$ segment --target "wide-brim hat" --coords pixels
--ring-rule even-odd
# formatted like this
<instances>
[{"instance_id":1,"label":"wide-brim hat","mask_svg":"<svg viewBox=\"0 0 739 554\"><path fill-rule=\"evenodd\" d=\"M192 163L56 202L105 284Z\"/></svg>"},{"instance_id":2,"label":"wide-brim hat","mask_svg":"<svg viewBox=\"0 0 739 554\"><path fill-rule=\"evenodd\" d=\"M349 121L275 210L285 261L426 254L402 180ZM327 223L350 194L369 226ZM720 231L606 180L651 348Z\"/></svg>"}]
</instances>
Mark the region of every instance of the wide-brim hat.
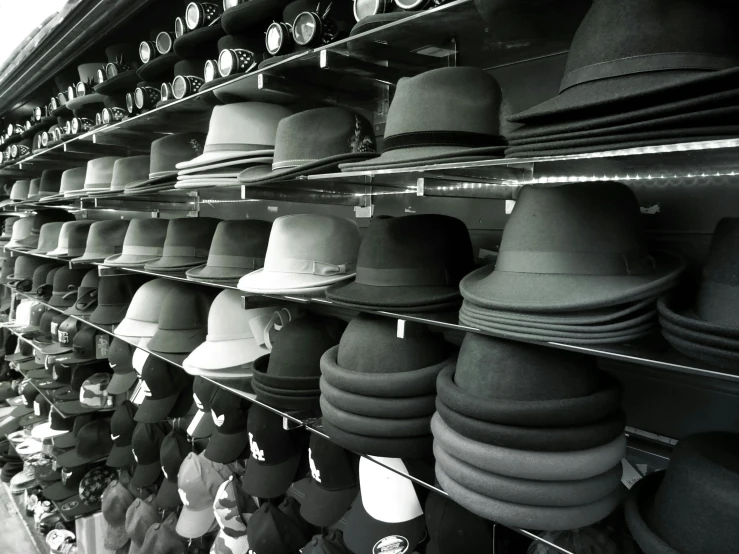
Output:
<instances>
[{"instance_id":1,"label":"wide-brim hat","mask_svg":"<svg viewBox=\"0 0 739 554\"><path fill-rule=\"evenodd\" d=\"M313 162L290 168L274 170L269 166L265 165L256 165L246 169L239 173L239 182L243 184L257 184L290 179L300 176L331 172L336 170L342 163L353 160L362 160L377 157L376 153L349 153L332 156Z\"/></svg>"},{"instance_id":2,"label":"wide-brim hat","mask_svg":"<svg viewBox=\"0 0 739 554\"><path fill-rule=\"evenodd\" d=\"M192 188L206 186L238 186L241 184L238 179L239 174L244 170L259 165L263 165L269 168L273 160L272 154L264 156L256 156L248 158L240 158L216 163L205 166L179 172L177 183L174 188Z\"/></svg>"},{"instance_id":3,"label":"wide-brim hat","mask_svg":"<svg viewBox=\"0 0 739 554\"><path fill-rule=\"evenodd\" d=\"M322 421L323 429L333 442L349 450L362 454L395 458L425 458L431 455L433 435L425 435L417 437L374 437L363 435L342 429L329 421Z\"/></svg>"},{"instance_id":4,"label":"wide-brim hat","mask_svg":"<svg viewBox=\"0 0 739 554\"><path fill-rule=\"evenodd\" d=\"M270 353L253 338L240 338L240 339L211 341L207 340L196 347L184 361L183 366L188 373L195 374L210 375L208 371L242 367L249 364L260 357Z\"/></svg>"},{"instance_id":5,"label":"wide-brim hat","mask_svg":"<svg viewBox=\"0 0 739 554\"><path fill-rule=\"evenodd\" d=\"M140 79L144 81L154 81L171 80L172 78L175 64L183 59L173 52L169 52L163 55L160 55L142 65L137 69L137 73Z\"/></svg>"},{"instance_id":6,"label":"wide-brim hat","mask_svg":"<svg viewBox=\"0 0 739 554\"><path fill-rule=\"evenodd\" d=\"M353 278L354 273L332 276L327 276L268 271L262 268L249 273L241 278L238 285L241 290L247 290L251 292L258 292L278 294L294 294L309 295L323 293L330 285Z\"/></svg>"},{"instance_id":7,"label":"wide-brim hat","mask_svg":"<svg viewBox=\"0 0 739 554\"><path fill-rule=\"evenodd\" d=\"M735 371L739 368L739 352L732 350L700 343L694 340L688 340L664 328L662 328L662 335L675 350L691 358L703 361L709 364L725 369Z\"/></svg>"},{"instance_id":8,"label":"wide-brim hat","mask_svg":"<svg viewBox=\"0 0 739 554\"><path fill-rule=\"evenodd\" d=\"M102 105L104 105L105 97L104 95L98 92L93 92L80 97L76 97L69 100L66 105L67 108L74 111L93 104L100 104L102 110ZM65 135L64 140L70 139L70 135ZM49 143L49 148L53 143Z\"/></svg>"},{"instance_id":9,"label":"wide-brim hat","mask_svg":"<svg viewBox=\"0 0 739 554\"><path fill-rule=\"evenodd\" d=\"M266 28L265 22L269 22L281 16L284 7L288 4L290 0L250 0L226 9L221 16L221 24L226 33L231 34L236 34L253 27Z\"/></svg>"}]
</instances>

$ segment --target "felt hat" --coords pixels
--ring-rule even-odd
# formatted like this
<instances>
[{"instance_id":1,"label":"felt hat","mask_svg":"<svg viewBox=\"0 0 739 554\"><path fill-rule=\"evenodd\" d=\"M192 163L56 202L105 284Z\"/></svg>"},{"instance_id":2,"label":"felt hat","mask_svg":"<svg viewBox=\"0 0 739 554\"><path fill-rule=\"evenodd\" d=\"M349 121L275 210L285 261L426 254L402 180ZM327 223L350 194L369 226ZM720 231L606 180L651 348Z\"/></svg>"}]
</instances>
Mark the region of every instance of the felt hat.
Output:
<instances>
[{"instance_id":1,"label":"felt hat","mask_svg":"<svg viewBox=\"0 0 739 554\"><path fill-rule=\"evenodd\" d=\"M328 286L354 277L360 240L359 229L354 221L334 216L313 214L282 216L274 221L263 268L249 273L239 280L239 289L248 292L286 294L309 294L323 291Z\"/></svg>"},{"instance_id":2,"label":"felt hat","mask_svg":"<svg viewBox=\"0 0 739 554\"><path fill-rule=\"evenodd\" d=\"M337 107L329 107L308 110L286 117L278 123L275 141L274 159L271 170L264 165L246 169L239 174L239 181L247 185L294 178L298 176L334 171L340 163L376 157L376 144L373 127L364 117L345 108ZM308 134L312 136L312 141L303 141L296 138Z\"/></svg>"},{"instance_id":3,"label":"felt hat","mask_svg":"<svg viewBox=\"0 0 739 554\"><path fill-rule=\"evenodd\" d=\"M140 155L117 159L114 163L110 189L97 194L118 192L122 192L127 184L137 182L146 181L149 177L149 171L151 160L149 155Z\"/></svg>"},{"instance_id":4,"label":"felt hat","mask_svg":"<svg viewBox=\"0 0 739 554\"><path fill-rule=\"evenodd\" d=\"M288 0L249 0L245 2L236 2L225 9L221 17L221 24L224 30L230 34L235 34L250 30L256 27L260 29L265 28L267 23L279 17Z\"/></svg>"},{"instance_id":5,"label":"felt hat","mask_svg":"<svg viewBox=\"0 0 739 554\"><path fill-rule=\"evenodd\" d=\"M280 122L293 113L286 107L258 102L240 102L214 107L211 116L209 130L202 153L196 157L179 161L176 166L178 170L196 169L205 166L212 167L216 164L246 160L250 158L269 156L273 154L275 146L275 136Z\"/></svg>"},{"instance_id":6,"label":"felt hat","mask_svg":"<svg viewBox=\"0 0 739 554\"><path fill-rule=\"evenodd\" d=\"M68 246L67 251L64 255L65 258L76 258L81 256L84 254L92 225L96 222L91 222L87 225L75 225L69 229L68 242Z\"/></svg>"},{"instance_id":7,"label":"felt hat","mask_svg":"<svg viewBox=\"0 0 739 554\"><path fill-rule=\"evenodd\" d=\"M590 115L616 111L636 105L657 104L666 99L671 101L725 88L735 88L733 84L726 86L735 76L739 62L735 56L738 44L728 22L736 15L736 5L724 2L708 3L692 0L684 0L673 6L669 18L661 17L656 0L645 2L634 0L623 2L609 0L595 2L583 20L571 44L559 94L550 100L510 117L511 121L522 123L586 118ZM620 25L613 25L614 17L618 17Z\"/></svg>"},{"instance_id":8,"label":"felt hat","mask_svg":"<svg viewBox=\"0 0 739 554\"><path fill-rule=\"evenodd\" d=\"M120 253L123 247L123 244L129 224L129 220L104 220L94 222L89 226L86 242L83 251L79 256L75 257L72 261L76 263L81 263L97 261L101 262L107 257Z\"/></svg>"},{"instance_id":9,"label":"felt hat","mask_svg":"<svg viewBox=\"0 0 739 554\"><path fill-rule=\"evenodd\" d=\"M207 90L232 80L257 68L258 63L263 60L266 55L266 47L264 39L258 34L228 34L218 39L218 57L214 60L209 60L206 64L204 71L205 84L201 87L201 91Z\"/></svg>"},{"instance_id":10,"label":"felt hat","mask_svg":"<svg viewBox=\"0 0 739 554\"><path fill-rule=\"evenodd\" d=\"M128 307L131 302L135 292L144 281L138 276L130 275L111 275L101 277L98 289L98 304L90 317L90 322L100 325L114 325L120 323L124 318Z\"/></svg>"},{"instance_id":11,"label":"felt hat","mask_svg":"<svg viewBox=\"0 0 739 554\"><path fill-rule=\"evenodd\" d=\"M59 233L59 237L56 248L46 253L48 256L61 257L74 257L69 255L70 238L72 234L73 230L82 234L80 238L86 240L87 233L93 222L88 220L66 221L62 226Z\"/></svg>"},{"instance_id":12,"label":"felt hat","mask_svg":"<svg viewBox=\"0 0 739 554\"><path fill-rule=\"evenodd\" d=\"M139 80L136 70L139 65L138 45L132 43L111 45L105 49L107 63L103 72L105 79L98 83L95 87L95 92L108 96L112 94L123 92L131 89Z\"/></svg>"},{"instance_id":13,"label":"felt hat","mask_svg":"<svg viewBox=\"0 0 739 554\"><path fill-rule=\"evenodd\" d=\"M138 218L131 220L126 232L121 253L106 257L103 265L116 266L142 266L147 262L157 259L162 256L168 223L166 219L153 218L147 219Z\"/></svg>"},{"instance_id":14,"label":"felt hat","mask_svg":"<svg viewBox=\"0 0 739 554\"><path fill-rule=\"evenodd\" d=\"M151 146L149 174L147 180L130 182L124 186L126 191L144 190L151 185L158 185L173 180L177 174L176 165L181 162L189 160L202 154L207 138L200 132L188 132L169 135L154 141Z\"/></svg>"},{"instance_id":15,"label":"felt hat","mask_svg":"<svg viewBox=\"0 0 739 554\"><path fill-rule=\"evenodd\" d=\"M32 217L32 221L31 234L25 238L17 241L15 248L21 250L31 250L37 248L40 241L41 228L49 223L74 221L74 215L63 210L53 209L38 209L36 215Z\"/></svg>"},{"instance_id":16,"label":"felt hat","mask_svg":"<svg viewBox=\"0 0 739 554\"><path fill-rule=\"evenodd\" d=\"M221 283L230 283L235 285L241 277L263 266L268 244L272 223L254 219L242 220L220 221L217 226L210 247L206 264L186 270L187 279L195 280L214 281Z\"/></svg>"},{"instance_id":17,"label":"felt hat","mask_svg":"<svg viewBox=\"0 0 739 554\"><path fill-rule=\"evenodd\" d=\"M506 224L495 269L485 266L466 276L460 283L461 296L481 306L512 311L545 313L598 308L620 304L656 290L675 280L685 267L684 261L676 256L660 252L648 253L640 219L638 204L632 191L623 184L603 182L592 188L589 183L573 184L549 188L524 188L518 198L516 208Z\"/></svg>"},{"instance_id":18,"label":"felt hat","mask_svg":"<svg viewBox=\"0 0 739 554\"><path fill-rule=\"evenodd\" d=\"M42 201L54 201L62 199L69 195L67 193L76 193L73 195L81 195L81 190L84 186L87 170L86 166L65 170L62 174L60 188L58 194L53 195L43 198Z\"/></svg>"},{"instance_id":19,"label":"felt hat","mask_svg":"<svg viewBox=\"0 0 739 554\"><path fill-rule=\"evenodd\" d=\"M731 521L730 514L736 512L736 496L724 492L736 489L739 483L739 465L736 454L739 439L737 434L714 432L693 435L680 440L673 451L666 471L649 474L631 488L626 506L626 521L633 537L645 554L659 554L696 552L702 550L719 553L729 553L738 528Z\"/></svg>"},{"instance_id":20,"label":"felt hat","mask_svg":"<svg viewBox=\"0 0 739 554\"><path fill-rule=\"evenodd\" d=\"M170 290L174 288L180 288L186 286L176 282L165 279L152 279L138 288L127 310L125 317L115 328L115 334L133 342L137 342L142 338L150 338L155 334L160 314L164 300Z\"/></svg>"},{"instance_id":21,"label":"felt hat","mask_svg":"<svg viewBox=\"0 0 739 554\"><path fill-rule=\"evenodd\" d=\"M147 344L148 348L156 352L172 354L186 354L191 352L205 340L207 332L208 312L214 296L210 290L205 291L198 288L186 287L174 287L168 291L162 304L156 331Z\"/></svg>"},{"instance_id":22,"label":"felt hat","mask_svg":"<svg viewBox=\"0 0 739 554\"><path fill-rule=\"evenodd\" d=\"M382 218L373 220L359 249L357 265L357 274L353 282L331 286L326 294L331 300L381 309L416 307L454 301L459 297L458 284L461 278L472 270L474 262L469 234L464 224L458 219L441 215L418 215L395 218Z\"/></svg>"},{"instance_id":23,"label":"felt hat","mask_svg":"<svg viewBox=\"0 0 739 554\"><path fill-rule=\"evenodd\" d=\"M11 188L10 197L11 202L17 202L25 200L27 198L30 187L30 180L16 180Z\"/></svg>"},{"instance_id":24,"label":"felt hat","mask_svg":"<svg viewBox=\"0 0 739 554\"><path fill-rule=\"evenodd\" d=\"M196 94L204 83L204 70L207 59L206 58L189 58L178 61L174 66L173 77L172 81L163 83L160 88L160 99L156 104L157 108L176 102L186 97ZM200 101L204 101L213 95L209 94L199 95Z\"/></svg>"},{"instance_id":25,"label":"felt hat","mask_svg":"<svg viewBox=\"0 0 739 554\"><path fill-rule=\"evenodd\" d=\"M172 50L163 54L158 55L154 58L139 66L137 70L137 74L140 79L144 81L169 81L173 78L174 65L183 59Z\"/></svg>"},{"instance_id":26,"label":"felt hat","mask_svg":"<svg viewBox=\"0 0 739 554\"><path fill-rule=\"evenodd\" d=\"M19 241L30 238L32 234L33 220L33 216L28 217L19 218L18 222L14 222L11 238L5 245L7 247L12 248L18 245Z\"/></svg>"},{"instance_id":27,"label":"felt hat","mask_svg":"<svg viewBox=\"0 0 739 554\"><path fill-rule=\"evenodd\" d=\"M87 106L103 104L104 96L98 91L93 92L93 85L97 79L97 74L99 70L105 71L105 64L101 62L85 63L78 66L79 82L69 86L68 90L66 107L70 110L78 110Z\"/></svg>"},{"instance_id":28,"label":"felt hat","mask_svg":"<svg viewBox=\"0 0 739 554\"><path fill-rule=\"evenodd\" d=\"M59 193L61 182L62 170L44 170L41 175L40 186L35 195L29 195L29 200L36 200Z\"/></svg>"},{"instance_id":29,"label":"felt hat","mask_svg":"<svg viewBox=\"0 0 739 554\"><path fill-rule=\"evenodd\" d=\"M68 193L65 193L65 197L69 196L71 197L84 195L94 191L101 191L110 189L113 171L114 162L122 158L115 156L109 156L90 160L87 164L87 169L84 184L82 189Z\"/></svg>"},{"instance_id":30,"label":"felt hat","mask_svg":"<svg viewBox=\"0 0 739 554\"><path fill-rule=\"evenodd\" d=\"M172 13L166 15L160 24L151 25L148 39L141 42L138 48L139 58L141 63L137 69L139 80L143 81L162 82L163 80L170 81L172 77L173 67L182 58L173 52L173 44L176 37L173 28L173 21L177 15L181 15L184 9L180 6L174 5Z\"/></svg>"},{"instance_id":31,"label":"felt hat","mask_svg":"<svg viewBox=\"0 0 739 554\"><path fill-rule=\"evenodd\" d=\"M196 218L176 218L169 221L161 258L146 263L144 267L147 271L168 273L173 272L182 272L189 268L202 264L207 259L210 246L217 226L220 220L209 217L198 217Z\"/></svg>"},{"instance_id":32,"label":"felt hat","mask_svg":"<svg viewBox=\"0 0 739 554\"><path fill-rule=\"evenodd\" d=\"M73 306L77 298L77 291L88 270L80 268L72 269L68 267L62 267L56 273L54 277L52 295L49 304L54 307L60 308Z\"/></svg>"},{"instance_id":33,"label":"felt hat","mask_svg":"<svg viewBox=\"0 0 739 554\"><path fill-rule=\"evenodd\" d=\"M86 272L79 285L74 299L74 303L65 310L65 314L74 316L83 319L87 319L91 314L97 305L97 293L99 286L100 279L97 269L91 269Z\"/></svg>"}]
</instances>

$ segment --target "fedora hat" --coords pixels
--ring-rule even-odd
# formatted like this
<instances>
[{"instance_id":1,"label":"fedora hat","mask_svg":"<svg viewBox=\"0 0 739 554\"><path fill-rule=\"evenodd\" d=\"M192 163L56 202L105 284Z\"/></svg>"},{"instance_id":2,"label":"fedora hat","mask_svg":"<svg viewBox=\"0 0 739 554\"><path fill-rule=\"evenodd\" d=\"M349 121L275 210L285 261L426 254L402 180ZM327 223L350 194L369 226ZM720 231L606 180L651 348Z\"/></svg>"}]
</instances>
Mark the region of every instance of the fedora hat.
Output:
<instances>
[{"instance_id":1,"label":"fedora hat","mask_svg":"<svg viewBox=\"0 0 739 554\"><path fill-rule=\"evenodd\" d=\"M713 432L693 435L680 440L672 452L667 470L650 474L643 478L631 488L625 509L626 521L633 537L645 554L678 554L704 551L719 554L729 554L737 538L737 527L731 516L737 512L737 496L729 493L739 488L739 465L736 454L739 443L739 435L731 433Z\"/></svg>"},{"instance_id":2,"label":"fedora hat","mask_svg":"<svg viewBox=\"0 0 739 554\"><path fill-rule=\"evenodd\" d=\"M84 319L88 318L97 305L97 293L99 286L100 279L97 269L93 269L86 272L76 292L75 302L65 310L64 314L74 316Z\"/></svg>"},{"instance_id":3,"label":"fedora hat","mask_svg":"<svg viewBox=\"0 0 739 554\"><path fill-rule=\"evenodd\" d=\"M177 172L176 165L198 156L203 153L206 142L206 137L203 133L195 132L187 132L169 135L153 141L151 146L149 172L147 179L127 183L124 188L126 192L146 191L154 185L158 186L176 179Z\"/></svg>"},{"instance_id":4,"label":"fedora hat","mask_svg":"<svg viewBox=\"0 0 739 554\"><path fill-rule=\"evenodd\" d=\"M85 179L82 189L76 190L69 192L65 192L65 197L73 197L85 195L93 191L98 191L109 190L113 172L113 168L115 161L122 158L115 156L108 156L106 157L96 158L88 161Z\"/></svg>"},{"instance_id":5,"label":"fedora hat","mask_svg":"<svg viewBox=\"0 0 739 554\"><path fill-rule=\"evenodd\" d=\"M218 57L205 63L204 74L205 84L201 87L201 91L207 90L234 79L255 69L266 56L266 47L265 42L259 34L228 34L218 39Z\"/></svg>"},{"instance_id":6,"label":"fedora hat","mask_svg":"<svg viewBox=\"0 0 739 554\"><path fill-rule=\"evenodd\" d=\"M469 234L464 224L456 218L440 215L417 215L395 218L378 218L372 221L359 250L356 278L353 282L334 286L327 291L327 296L333 301L382 309L417 307L455 301L459 298L458 284L461 278L473 269L474 261Z\"/></svg>"},{"instance_id":7,"label":"fedora hat","mask_svg":"<svg viewBox=\"0 0 739 554\"><path fill-rule=\"evenodd\" d=\"M162 304L168 292L173 288L186 286L174 281L156 278L143 284L136 292L127 310L125 317L115 328L115 334L125 338L131 342L139 342L140 339L152 337L156 331Z\"/></svg>"},{"instance_id":8,"label":"fedora hat","mask_svg":"<svg viewBox=\"0 0 739 554\"><path fill-rule=\"evenodd\" d=\"M114 163L110 189L98 191L91 191L91 195L96 196L100 195L102 196L114 193L120 193L124 191L126 185L130 183L146 181L148 179L151 160L149 155L140 155L117 159Z\"/></svg>"},{"instance_id":9,"label":"fedora hat","mask_svg":"<svg viewBox=\"0 0 739 554\"><path fill-rule=\"evenodd\" d=\"M71 269L68 267L63 267L55 273L53 284L53 291L49 303L52 306L60 308L62 307L66 308L72 306L76 300L77 296L77 291L84 277L88 270L84 269ZM51 334L56 336L56 333Z\"/></svg>"},{"instance_id":10,"label":"fedora hat","mask_svg":"<svg viewBox=\"0 0 739 554\"><path fill-rule=\"evenodd\" d=\"M156 330L146 346L152 351L169 354L182 355L189 354L200 344L205 341L207 333L208 313L214 296L210 290L201 290L201 287L176 287L169 290L162 303L160 315Z\"/></svg>"},{"instance_id":11,"label":"fedora hat","mask_svg":"<svg viewBox=\"0 0 739 554\"><path fill-rule=\"evenodd\" d=\"M103 261L106 257L120 253L122 249L129 222L128 220L105 220L93 222L89 229L85 246L81 254L73 259L72 262L79 263L98 261Z\"/></svg>"},{"instance_id":12,"label":"fedora hat","mask_svg":"<svg viewBox=\"0 0 739 554\"><path fill-rule=\"evenodd\" d=\"M314 214L299 214L280 217L275 220L271 232L263 268L251 272L241 278L238 285L239 289L247 292L285 294L311 294L323 291L329 285L354 277L360 240L359 228L354 221L334 216Z\"/></svg>"},{"instance_id":13,"label":"fedora hat","mask_svg":"<svg viewBox=\"0 0 739 554\"><path fill-rule=\"evenodd\" d=\"M59 192L56 194L42 198L40 202L49 202L59 200L69 196L75 196L82 195L81 191L84 186L87 170L87 166L66 170L62 173Z\"/></svg>"},{"instance_id":14,"label":"fedora hat","mask_svg":"<svg viewBox=\"0 0 739 554\"><path fill-rule=\"evenodd\" d=\"M510 117L511 121L522 123L581 119L638 105L657 104L665 100L673 101L713 91L735 88L738 60L735 55L739 46L729 23L737 14L737 7L731 2L702 2L698 0L681 0L671 4L669 17L664 17L657 0L641 1L596 0L584 18L572 41L558 96Z\"/></svg>"},{"instance_id":15,"label":"fedora hat","mask_svg":"<svg viewBox=\"0 0 739 554\"><path fill-rule=\"evenodd\" d=\"M124 318L128 307L131 302L135 292L144 281L139 275L113 275L101 277L98 287L98 304L90 317L90 322L100 325L114 325L120 323Z\"/></svg>"},{"instance_id":16,"label":"fedora hat","mask_svg":"<svg viewBox=\"0 0 739 554\"><path fill-rule=\"evenodd\" d=\"M74 221L74 215L64 210L58 209L38 209L36 215L32 216L31 221L32 219L31 235L18 241L16 245L16 249L23 250L30 250L37 247L40 240L40 234L42 227L48 223Z\"/></svg>"},{"instance_id":17,"label":"fedora hat","mask_svg":"<svg viewBox=\"0 0 739 554\"><path fill-rule=\"evenodd\" d=\"M93 86L97 79L97 75L99 70L105 71L105 64L100 62L82 64L77 67L79 78L78 83L71 84L68 89L66 107L70 110L78 110L86 106L97 104L103 104L104 96L98 92L93 92Z\"/></svg>"},{"instance_id":18,"label":"fedora hat","mask_svg":"<svg viewBox=\"0 0 739 554\"><path fill-rule=\"evenodd\" d=\"M241 220L222 221L218 223L211 243L206 264L186 270L187 279L236 284L241 277L257 269L263 267L272 224L271 222L250 219Z\"/></svg>"},{"instance_id":19,"label":"fedora hat","mask_svg":"<svg viewBox=\"0 0 739 554\"><path fill-rule=\"evenodd\" d=\"M40 178L31 179L28 196L25 201L33 201L37 195L40 187Z\"/></svg>"},{"instance_id":20,"label":"fedora hat","mask_svg":"<svg viewBox=\"0 0 739 554\"><path fill-rule=\"evenodd\" d=\"M520 193L516 206L505 228L495 268L485 266L466 276L459 285L463 298L481 306L512 311L545 313L596 308L616 305L655 291L676 280L686 265L679 257L661 252L648 253L641 225L639 207L633 192L623 184L604 182L593 188L590 183L573 184L549 188L525 187Z\"/></svg>"},{"instance_id":21,"label":"fedora hat","mask_svg":"<svg viewBox=\"0 0 739 554\"><path fill-rule=\"evenodd\" d=\"M139 80L136 71L139 65L138 45L130 43L112 45L106 48L105 52L107 63L104 70L98 75L104 77L95 87L95 92L108 96L112 94L129 91Z\"/></svg>"},{"instance_id":22,"label":"fedora hat","mask_svg":"<svg viewBox=\"0 0 739 554\"><path fill-rule=\"evenodd\" d=\"M187 170L200 168L206 165L210 168L227 166L224 162L240 162L255 157L272 156L275 148L275 136L281 120L290 116L292 112L286 107L257 102L241 102L214 107L211 116L208 134L202 154L193 159L181 160L177 165L178 170Z\"/></svg>"},{"instance_id":23,"label":"fedora hat","mask_svg":"<svg viewBox=\"0 0 739 554\"><path fill-rule=\"evenodd\" d=\"M220 220L208 217L198 217L196 218L178 218L169 220L166 238L163 247L162 255L159 259L146 263L144 267L147 271L160 272L182 272L188 268L202 264L207 258L211 242L217 226Z\"/></svg>"},{"instance_id":24,"label":"fedora hat","mask_svg":"<svg viewBox=\"0 0 739 554\"><path fill-rule=\"evenodd\" d=\"M165 243L168 220L155 218L145 219L138 218L131 220L127 229L121 253L108 256L103 263L110 266L137 266L142 267L147 262L157 259L162 256L164 241Z\"/></svg>"},{"instance_id":25,"label":"fedora hat","mask_svg":"<svg viewBox=\"0 0 739 554\"><path fill-rule=\"evenodd\" d=\"M90 226L94 222L87 220L82 220L78 221L68 221L63 224L60 230L57 246L54 250L47 252L47 256L60 257L73 257L69 255L70 239L73 229L78 228L77 231L83 233L85 241Z\"/></svg>"},{"instance_id":26,"label":"fedora hat","mask_svg":"<svg viewBox=\"0 0 739 554\"><path fill-rule=\"evenodd\" d=\"M221 17L221 24L226 33L235 34L256 28L261 29L265 28L269 22L280 17L283 9L287 4L289 0L248 0L243 2L233 1L226 3L227 6Z\"/></svg>"},{"instance_id":27,"label":"fedora hat","mask_svg":"<svg viewBox=\"0 0 739 554\"><path fill-rule=\"evenodd\" d=\"M69 230L68 245L67 251L64 255L65 258L75 258L84 254L91 227L94 222L90 222L89 225L79 226L74 226Z\"/></svg>"},{"instance_id":28,"label":"fedora hat","mask_svg":"<svg viewBox=\"0 0 739 554\"><path fill-rule=\"evenodd\" d=\"M18 245L19 241L26 239L32 235L33 220L34 220L33 216L27 216L14 223L11 237L9 242L5 246L8 248L13 248Z\"/></svg>"},{"instance_id":29,"label":"fedora hat","mask_svg":"<svg viewBox=\"0 0 739 554\"><path fill-rule=\"evenodd\" d=\"M337 107L329 107L308 110L286 117L278 123L275 141L274 158L271 169L263 165L246 169L239 174L239 182L255 185L259 183L294 178L299 176L335 170L340 162L366 159L376 156L376 145L373 127L364 117L345 108ZM295 140L300 136L311 136L311 141Z\"/></svg>"},{"instance_id":30,"label":"fedora hat","mask_svg":"<svg viewBox=\"0 0 739 554\"><path fill-rule=\"evenodd\" d=\"M362 162L341 164L341 169L347 171L400 166L425 162L437 163L464 159L502 155L506 142L500 134L499 115L502 95L497 81L489 74L479 69L467 67L456 67L431 70L410 78L404 78L399 81L388 114L381 155L374 159ZM464 94L469 101L461 104L457 100Z\"/></svg>"},{"instance_id":31,"label":"fedora hat","mask_svg":"<svg viewBox=\"0 0 739 554\"><path fill-rule=\"evenodd\" d=\"M30 180L16 180L12 187L10 194L10 198L11 202L18 202L23 201L27 199L30 186Z\"/></svg>"},{"instance_id":32,"label":"fedora hat","mask_svg":"<svg viewBox=\"0 0 739 554\"><path fill-rule=\"evenodd\" d=\"M32 198L30 194L28 200L38 200L59 193L63 171L59 170L44 170L41 175L40 186L37 192Z\"/></svg>"}]
</instances>

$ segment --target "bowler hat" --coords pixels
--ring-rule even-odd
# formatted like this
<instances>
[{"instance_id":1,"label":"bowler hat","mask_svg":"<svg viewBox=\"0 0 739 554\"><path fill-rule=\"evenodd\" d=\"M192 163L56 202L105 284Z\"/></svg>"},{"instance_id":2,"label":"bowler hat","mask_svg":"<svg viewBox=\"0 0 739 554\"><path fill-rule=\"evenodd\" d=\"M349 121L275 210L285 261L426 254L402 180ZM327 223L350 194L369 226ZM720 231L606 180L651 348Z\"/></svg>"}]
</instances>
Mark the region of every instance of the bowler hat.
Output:
<instances>
[{"instance_id":1,"label":"bowler hat","mask_svg":"<svg viewBox=\"0 0 739 554\"><path fill-rule=\"evenodd\" d=\"M71 261L79 263L98 261L102 261L107 257L121 252L126 233L129 225L129 220L104 220L94 222L89 228L89 230L84 248L80 255Z\"/></svg>"},{"instance_id":2,"label":"bowler hat","mask_svg":"<svg viewBox=\"0 0 739 554\"><path fill-rule=\"evenodd\" d=\"M115 266L142 266L147 262L157 259L162 256L163 247L166 237L166 232L169 220L154 218L147 219L137 218L131 221L127 229L121 252L105 258L104 265Z\"/></svg>"},{"instance_id":3,"label":"bowler hat","mask_svg":"<svg viewBox=\"0 0 739 554\"><path fill-rule=\"evenodd\" d=\"M658 0L601 0L595 1L579 27L571 44L558 96L510 117L511 121L522 123L586 118L590 115L616 111L635 105L658 104L667 98L671 101L721 89L734 88L739 60L735 57L739 46L730 24L737 14L737 7L732 2L703 2L699 0L681 0L670 5L669 17L665 17Z\"/></svg>"},{"instance_id":4,"label":"bowler hat","mask_svg":"<svg viewBox=\"0 0 739 554\"><path fill-rule=\"evenodd\" d=\"M86 90L84 95L79 96L77 84L70 84L66 106L70 110L78 110L86 106L94 104L103 104L104 96L99 92L93 92L92 89L97 77L97 72L100 70L105 71L105 64L96 62L94 63L85 63L78 66L79 83L82 83Z\"/></svg>"},{"instance_id":5,"label":"bowler hat","mask_svg":"<svg viewBox=\"0 0 739 554\"><path fill-rule=\"evenodd\" d=\"M147 179L126 183L125 192L139 192L148 190L154 185L158 186L175 180L177 174L176 165L181 162L189 160L202 154L206 140L205 134L197 132L189 132L169 135L154 141L151 146L149 173Z\"/></svg>"},{"instance_id":6,"label":"bowler hat","mask_svg":"<svg viewBox=\"0 0 739 554\"><path fill-rule=\"evenodd\" d=\"M685 266L683 260L673 255L661 252L648 253L640 219L639 207L633 192L625 185L602 181L596 188L587 183L548 188L525 187L519 196L514 211L506 224L494 272L489 265L479 269L461 279L460 288L463 297L481 306L520 312L556 312L597 308L616 305L655 291L676 279Z\"/></svg>"},{"instance_id":7,"label":"bowler hat","mask_svg":"<svg viewBox=\"0 0 739 554\"><path fill-rule=\"evenodd\" d=\"M191 267L199 265L208 258L209 248L219 220L214 218L206 217L199 217L195 218L176 218L169 221L166 238L163 247L162 257L145 264L145 270L156 272L182 272Z\"/></svg>"},{"instance_id":8,"label":"bowler hat","mask_svg":"<svg viewBox=\"0 0 739 554\"><path fill-rule=\"evenodd\" d=\"M132 43L111 45L105 49L105 54L108 62L103 72L106 78L95 86L95 92L105 95L110 95L116 93L125 92L132 89L139 79L136 70L139 65L138 45Z\"/></svg>"},{"instance_id":9,"label":"bowler hat","mask_svg":"<svg viewBox=\"0 0 739 554\"><path fill-rule=\"evenodd\" d=\"M731 552L739 531L731 515L737 513L737 495L729 493L739 488L739 459L736 454L739 447L739 434L713 432L689 436L679 441L673 451L667 471L653 473L643 478L631 488L625 510L628 527L637 543L646 554L678 554L701 551L722 554Z\"/></svg>"}]
</instances>

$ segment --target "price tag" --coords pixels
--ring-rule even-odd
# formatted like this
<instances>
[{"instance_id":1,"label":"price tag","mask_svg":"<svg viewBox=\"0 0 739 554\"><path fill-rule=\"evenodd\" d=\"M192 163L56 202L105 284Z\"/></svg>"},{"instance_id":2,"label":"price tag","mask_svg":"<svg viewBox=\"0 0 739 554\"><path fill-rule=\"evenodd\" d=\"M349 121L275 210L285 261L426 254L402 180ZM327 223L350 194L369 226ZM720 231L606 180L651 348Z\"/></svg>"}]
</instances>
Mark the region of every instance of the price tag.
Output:
<instances>
[{"instance_id":1,"label":"price tag","mask_svg":"<svg viewBox=\"0 0 739 554\"><path fill-rule=\"evenodd\" d=\"M633 465L624 458L621 460L623 469L622 478L622 483L628 488L626 489L630 489L644 476Z\"/></svg>"},{"instance_id":2,"label":"price tag","mask_svg":"<svg viewBox=\"0 0 739 554\"><path fill-rule=\"evenodd\" d=\"M59 323L58 322L54 322L52 321L50 329L50 334L53 336L57 336L58 334Z\"/></svg>"},{"instance_id":3,"label":"price tag","mask_svg":"<svg viewBox=\"0 0 739 554\"><path fill-rule=\"evenodd\" d=\"M97 334L96 337L96 344L95 349L96 355L96 359L108 359L108 354L110 342L110 337L106 334Z\"/></svg>"},{"instance_id":4,"label":"price tag","mask_svg":"<svg viewBox=\"0 0 739 554\"><path fill-rule=\"evenodd\" d=\"M406 338L405 337L405 325L406 321L404 320L399 319L397 322L397 338L402 339Z\"/></svg>"}]
</instances>

